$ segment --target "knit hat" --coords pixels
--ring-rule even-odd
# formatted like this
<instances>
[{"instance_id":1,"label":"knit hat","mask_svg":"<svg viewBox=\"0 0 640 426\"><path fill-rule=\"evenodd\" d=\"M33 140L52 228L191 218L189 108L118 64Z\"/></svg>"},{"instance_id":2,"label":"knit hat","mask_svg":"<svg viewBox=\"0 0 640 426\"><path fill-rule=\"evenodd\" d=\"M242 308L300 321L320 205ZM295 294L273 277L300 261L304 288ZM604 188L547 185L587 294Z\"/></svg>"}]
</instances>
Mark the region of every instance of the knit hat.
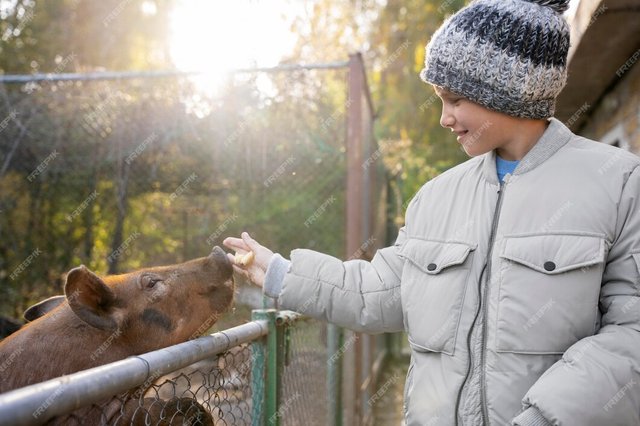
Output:
<instances>
[{"instance_id":1,"label":"knit hat","mask_svg":"<svg viewBox=\"0 0 640 426\"><path fill-rule=\"evenodd\" d=\"M444 88L495 111L522 118L543 119L553 116L556 98L566 83L569 42L569 27L562 14L568 7L569 0L476 0L446 20L434 34L426 47L425 67L419 75L426 82Z\"/></svg>"}]
</instances>

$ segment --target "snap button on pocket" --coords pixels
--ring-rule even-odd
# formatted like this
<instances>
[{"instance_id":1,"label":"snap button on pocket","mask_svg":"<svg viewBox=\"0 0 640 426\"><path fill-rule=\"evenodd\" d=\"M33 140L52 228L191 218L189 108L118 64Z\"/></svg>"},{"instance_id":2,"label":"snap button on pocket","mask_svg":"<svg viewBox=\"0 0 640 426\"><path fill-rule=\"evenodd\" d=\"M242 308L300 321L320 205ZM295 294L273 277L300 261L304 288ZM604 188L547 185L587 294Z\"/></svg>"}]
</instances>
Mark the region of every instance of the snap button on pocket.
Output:
<instances>
[{"instance_id":1,"label":"snap button on pocket","mask_svg":"<svg viewBox=\"0 0 640 426\"><path fill-rule=\"evenodd\" d=\"M551 261L546 261L543 266L546 271L552 271L556 269L556 267L555 263Z\"/></svg>"},{"instance_id":2,"label":"snap button on pocket","mask_svg":"<svg viewBox=\"0 0 640 426\"><path fill-rule=\"evenodd\" d=\"M437 267L438 266L434 263L431 263L427 265L427 270L430 271L434 271Z\"/></svg>"}]
</instances>

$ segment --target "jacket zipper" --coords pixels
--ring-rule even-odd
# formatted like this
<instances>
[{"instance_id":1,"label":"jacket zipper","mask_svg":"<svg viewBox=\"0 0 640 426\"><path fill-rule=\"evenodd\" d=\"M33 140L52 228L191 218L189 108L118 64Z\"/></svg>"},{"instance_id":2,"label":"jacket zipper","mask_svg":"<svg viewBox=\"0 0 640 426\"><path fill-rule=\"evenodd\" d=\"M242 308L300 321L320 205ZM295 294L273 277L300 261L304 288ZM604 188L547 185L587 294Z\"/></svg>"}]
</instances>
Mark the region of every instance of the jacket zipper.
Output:
<instances>
[{"instance_id":1,"label":"jacket zipper","mask_svg":"<svg viewBox=\"0 0 640 426\"><path fill-rule=\"evenodd\" d=\"M467 334L466 342L469 355L469 360L465 377L458 393L455 409L455 419L456 417L455 425L458 426L458 414L459 408L462 392L467 381L473 364L472 354L471 347L471 335L480 312L481 304L480 298L477 306L475 315L473 321L469 330ZM480 295L482 278L487 265L486 266L486 262L481 272L480 277L478 281L478 289Z\"/></svg>"},{"instance_id":2,"label":"jacket zipper","mask_svg":"<svg viewBox=\"0 0 640 426\"><path fill-rule=\"evenodd\" d=\"M504 189L502 182L498 191L498 198L496 202L496 207L492 221L492 228L490 234L488 253L486 260L478 280L478 287L479 301L477 306L475 315L467 335L466 343L469 356L467 371L464 379L457 396L455 410L455 425L459 425L459 408L462 392L467 381L473 364L472 360L471 341L471 336L482 307L485 307L482 312L486 315L486 302L483 306L482 299L482 281L485 270L490 269L491 258L493 246L493 239L494 239L501 207ZM481 365L482 370L481 385L481 399L483 424L487 426L487 420L488 416L486 412L486 397L484 393L484 365L482 365L484 361L484 353L486 322L485 316L483 323L482 335Z\"/></svg>"},{"instance_id":3,"label":"jacket zipper","mask_svg":"<svg viewBox=\"0 0 640 426\"><path fill-rule=\"evenodd\" d=\"M491 261L495 237L496 233L505 190L511 176L507 175L504 179L504 184L501 183L497 205L494 215L487 257L487 283L483 306L483 320L481 338L481 363L480 361L481 373L480 381L481 389L481 400L483 423L484 426L489 426L488 417L488 410L486 402L486 374L485 363L486 341L487 307L490 290L491 270Z\"/></svg>"}]
</instances>

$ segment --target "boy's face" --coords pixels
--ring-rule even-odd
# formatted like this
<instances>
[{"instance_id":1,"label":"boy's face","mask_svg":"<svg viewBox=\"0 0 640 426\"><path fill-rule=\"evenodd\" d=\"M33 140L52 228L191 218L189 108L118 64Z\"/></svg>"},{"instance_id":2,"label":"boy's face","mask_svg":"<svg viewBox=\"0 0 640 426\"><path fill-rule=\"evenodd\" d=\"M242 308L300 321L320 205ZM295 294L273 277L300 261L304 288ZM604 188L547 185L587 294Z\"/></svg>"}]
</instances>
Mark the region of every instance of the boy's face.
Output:
<instances>
[{"instance_id":1,"label":"boy's face","mask_svg":"<svg viewBox=\"0 0 640 426\"><path fill-rule=\"evenodd\" d=\"M434 90L442 102L442 111L440 123L443 127L451 129L457 136L457 140L468 155L474 157L496 149L498 154L503 158L510 160L509 147L517 138L518 130L517 124L519 120L505 114L490 110L463 97L438 86L434 86Z\"/></svg>"}]
</instances>

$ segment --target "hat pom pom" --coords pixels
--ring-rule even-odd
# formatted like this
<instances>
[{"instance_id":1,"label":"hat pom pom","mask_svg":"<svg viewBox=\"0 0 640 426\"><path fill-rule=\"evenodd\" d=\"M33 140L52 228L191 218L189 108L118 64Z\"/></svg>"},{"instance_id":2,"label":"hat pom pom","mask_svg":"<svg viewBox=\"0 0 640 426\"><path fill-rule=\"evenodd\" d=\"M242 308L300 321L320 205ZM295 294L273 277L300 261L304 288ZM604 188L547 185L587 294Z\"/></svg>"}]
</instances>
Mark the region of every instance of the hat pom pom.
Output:
<instances>
[{"instance_id":1,"label":"hat pom pom","mask_svg":"<svg viewBox=\"0 0 640 426\"><path fill-rule=\"evenodd\" d=\"M551 8L556 12L560 14L564 13L568 9L570 0L527 0L534 3Z\"/></svg>"}]
</instances>

